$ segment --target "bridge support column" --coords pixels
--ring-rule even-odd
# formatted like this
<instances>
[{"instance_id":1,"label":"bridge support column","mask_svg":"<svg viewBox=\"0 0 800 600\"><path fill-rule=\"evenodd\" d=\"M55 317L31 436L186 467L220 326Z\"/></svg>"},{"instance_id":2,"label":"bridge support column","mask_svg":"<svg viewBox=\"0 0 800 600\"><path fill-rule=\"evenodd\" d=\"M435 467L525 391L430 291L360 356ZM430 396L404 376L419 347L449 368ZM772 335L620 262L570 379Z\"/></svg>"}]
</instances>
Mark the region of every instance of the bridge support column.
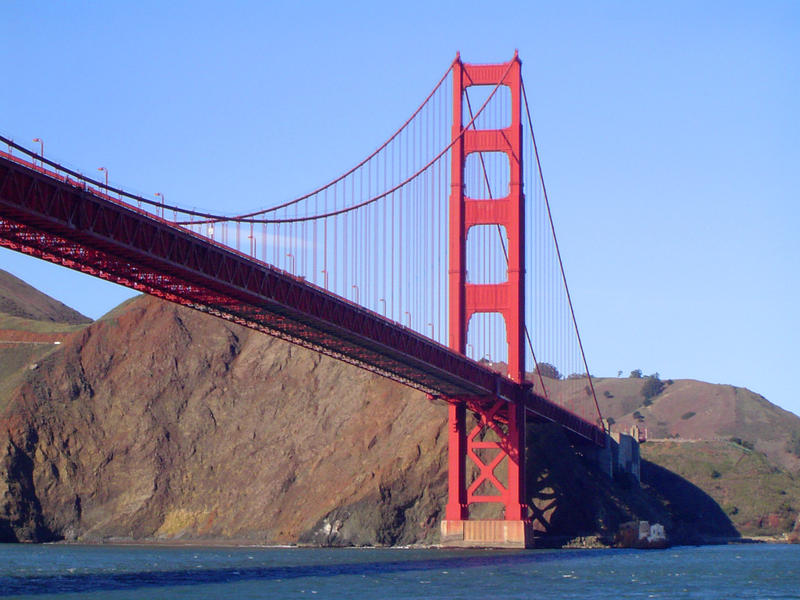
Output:
<instances>
[{"instance_id":1,"label":"bridge support column","mask_svg":"<svg viewBox=\"0 0 800 600\"><path fill-rule=\"evenodd\" d=\"M468 506L466 498L466 489L464 485L466 474L466 405L462 402L449 404L448 421L449 440L448 453L448 476L449 496L446 508L446 522L456 522L468 518Z\"/></svg>"},{"instance_id":2,"label":"bridge support column","mask_svg":"<svg viewBox=\"0 0 800 600\"><path fill-rule=\"evenodd\" d=\"M454 402L449 406L450 422L450 446L449 497L445 518L441 524L441 541L444 546L517 548L533 547L533 530L524 496L524 480L525 416L523 408L498 399L487 404L484 398L480 400ZM503 519L470 519L469 507L478 503L500 503ZM475 414L476 423L466 436L464 416L467 408ZM466 478L468 468L472 476L468 487Z\"/></svg>"},{"instance_id":3,"label":"bridge support column","mask_svg":"<svg viewBox=\"0 0 800 600\"><path fill-rule=\"evenodd\" d=\"M508 377L520 384L524 381L524 200L522 184L521 65L516 55L511 62L498 65L465 65L457 58L453 66L453 118L451 160L451 189L449 215L449 317L450 347L464 355L470 318L476 313L499 313L505 321L508 346ZM532 545L533 533L525 497L525 410L523 406L498 398L451 399L449 415L449 498L441 531L443 545L497 547L527 547ZM504 227L507 237L507 277L505 282L467 282L466 241L470 227L486 225ZM511 122L501 130L463 128L463 96L470 86L506 86L509 92ZM483 173L490 194L484 198L469 198L465 192L465 159L471 153L504 153L508 159L508 194L493 198L488 173ZM501 506L499 519L471 519L469 508L479 503L495 503ZM466 409L475 415L476 423L466 435Z\"/></svg>"}]
</instances>

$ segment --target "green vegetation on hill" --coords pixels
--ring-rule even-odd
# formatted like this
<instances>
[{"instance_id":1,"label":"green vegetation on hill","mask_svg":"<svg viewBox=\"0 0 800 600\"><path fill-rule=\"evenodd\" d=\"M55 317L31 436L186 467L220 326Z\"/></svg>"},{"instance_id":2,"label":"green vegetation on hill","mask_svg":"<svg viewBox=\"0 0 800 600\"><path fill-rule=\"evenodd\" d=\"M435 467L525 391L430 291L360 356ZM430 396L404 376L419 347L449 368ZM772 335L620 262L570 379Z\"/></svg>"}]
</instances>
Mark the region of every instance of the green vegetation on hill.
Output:
<instances>
[{"instance_id":1,"label":"green vegetation on hill","mask_svg":"<svg viewBox=\"0 0 800 600\"><path fill-rule=\"evenodd\" d=\"M791 432L790 438L787 442L786 447L786 451L799 458L800 458L800 429Z\"/></svg>"},{"instance_id":2,"label":"green vegetation on hill","mask_svg":"<svg viewBox=\"0 0 800 600\"><path fill-rule=\"evenodd\" d=\"M603 416L613 421L615 431L628 431L634 425L646 430L648 439L717 440L739 439L766 455L773 464L792 473L800 472L800 417L773 404L761 396L747 389L690 380L661 381L656 374L647 377L595 378L595 387Z\"/></svg>"},{"instance_id":3,"label":"green vegetation on hill","mask_svg":"<svg viewBox=\"0 0 800 600\"><path fill-rule=\"evenodd\" d=\"M18 344L8 345L0 344L0 412L4 410L9 399L11 393L22 381L25 374L38 368L39 362L59 347L52 344Z\"/></svg>"},{"instance_id":4,"label":"green vegetation on hill","mask_svg":"<svg viewBox=\"0 0 800 600\"><path fill-rule=\"evenodd\" d=\"M79 330L85 327L89 323L83 323L79 324L58 322L47 320L39 320L21 317L0 313L0 330L6 330L23 331L37 333L68 333Z\"/></svg>"},{"instance_id":5,"label":"green vegetation on hill","mask_svg":"<svg viewBox=\"0 0 800 600\"><path fill-rule=\"evenodd\" d=\"M642 445L642 455L644 459L661 466L689 481L705 491L725 512L739 531L745 535L777 535L789 532L797 519L800 508L800 479L773 465L765 455L733 442L719 441L702 441L698 442L649 442Z\"/></svg>"},{"instance_id":6,"label":"green vegetation on hill","mask_svg":"<svg viewBox=\"0 0 800 600\"><path fill-rule=\"evenodd\" d=\"M549 539L579 535L596 535L610 543L622 523L633 520L644 520L663 523L674 543L700 543L713 540L737 538L738 534L730 519L706 492L692 483L658 466L645 461L642 468L642 486L637 485L630 476L618 476L614 481L600 470L597 464L581 455L578 449L570 445L560 427L551 425L529 425L526 473L526 484L534 514L534 527Z\"/></svg>"},{"instance_id":7,"label":"green vegetation on hill","mask_svg":"<svg viewBox=\"0 0 800 600\"><path fill-rule=\"evenodd\" d=\"M92 321L79 313L39 291L7 272L0 270L0 412L5 408L11 393L22 381L25 375L38 369L40 361L61 347L54 342L86 327Z\"/></svg>"}]
</instances>

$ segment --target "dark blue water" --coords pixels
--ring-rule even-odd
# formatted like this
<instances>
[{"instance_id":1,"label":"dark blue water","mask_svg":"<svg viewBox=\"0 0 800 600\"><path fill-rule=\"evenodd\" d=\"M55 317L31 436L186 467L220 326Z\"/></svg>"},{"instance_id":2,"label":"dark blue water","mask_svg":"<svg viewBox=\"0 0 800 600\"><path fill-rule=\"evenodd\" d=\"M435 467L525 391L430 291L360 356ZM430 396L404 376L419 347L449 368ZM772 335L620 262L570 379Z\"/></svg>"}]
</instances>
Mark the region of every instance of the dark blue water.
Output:
<instances>
[{"instance_id":1,"label":"dark blue water","mask_svg":"<svg viewBox=\"0 0 800 600\"><path fill-rule=\"evenodd\" d=\"M755 544L730 546L682 547L659 551L595 550L469 551L409 549L331 549L36 545L0 545L0 598L49 598L170 599L343 598L365 599L436 598L696 598L701 599L800 598L800 546Z\"/></svg>"}]
</instances>

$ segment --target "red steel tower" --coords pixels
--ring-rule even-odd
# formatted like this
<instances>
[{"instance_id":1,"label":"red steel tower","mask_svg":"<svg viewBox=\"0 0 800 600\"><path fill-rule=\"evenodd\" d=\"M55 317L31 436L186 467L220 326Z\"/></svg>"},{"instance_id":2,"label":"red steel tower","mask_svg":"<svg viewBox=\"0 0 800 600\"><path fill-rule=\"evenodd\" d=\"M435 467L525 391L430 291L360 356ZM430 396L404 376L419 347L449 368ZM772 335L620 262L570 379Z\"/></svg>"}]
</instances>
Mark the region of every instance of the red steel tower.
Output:
<instances>
[{"instance_id":1,"label":"red steel tower","mask_svg":"<svg viewBox=\"0 0 800 600\"><path fill-rule=\"evenodd\" d=\"M505 321L508 349L508 377L521 384L524 380L524 291L525 259L521 108L521 62L516 54L510 63L491 65L464 64L457 56L453 69L453 135L449 221L449 346L464 355L470 318L477 313L499 313ZM532 528L528 519L524 481L525 407L497 396L493 399L449 398L449 496L441 537L445 544L525 547L532 543ZM470 227L499 224L507 233L507 278L501 283L467 283L466 242ZM511 104L511 123L500 129L465 129L462 115L464 94L469 86L507 86ZM508 195L497 198L469 198L465 190L465 166L468 155L479 152L498 152L507 155L510 170ZM501 503L503 518L492 520L470 520L469 505L483 502ZM476 415L476 423L467 434L467 409ZM475 478L467 485L468 460Z\"/></svg>"}]
</instances>

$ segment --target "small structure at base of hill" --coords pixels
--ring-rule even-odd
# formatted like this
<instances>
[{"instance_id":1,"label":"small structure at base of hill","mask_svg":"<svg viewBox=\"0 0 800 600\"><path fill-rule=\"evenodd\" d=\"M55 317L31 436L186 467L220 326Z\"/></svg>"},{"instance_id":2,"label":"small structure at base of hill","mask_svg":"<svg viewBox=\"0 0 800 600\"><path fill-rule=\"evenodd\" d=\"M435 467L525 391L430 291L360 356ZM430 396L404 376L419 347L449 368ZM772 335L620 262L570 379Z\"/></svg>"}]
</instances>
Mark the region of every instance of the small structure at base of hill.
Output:
<instances>
[{"instance_id":1,"label":"small structure at base of hill","mask_svg":"<svg viewBox=\"0 0 800 600\"><path fill-rule=\"evenodd\" d=\"M647 521L631 521L622 524L615 537L614 543L615 547L649 549L659 549L668 547L668 542L663 524L655 523L651 524Z\"/></svg>"}]
</instances>

